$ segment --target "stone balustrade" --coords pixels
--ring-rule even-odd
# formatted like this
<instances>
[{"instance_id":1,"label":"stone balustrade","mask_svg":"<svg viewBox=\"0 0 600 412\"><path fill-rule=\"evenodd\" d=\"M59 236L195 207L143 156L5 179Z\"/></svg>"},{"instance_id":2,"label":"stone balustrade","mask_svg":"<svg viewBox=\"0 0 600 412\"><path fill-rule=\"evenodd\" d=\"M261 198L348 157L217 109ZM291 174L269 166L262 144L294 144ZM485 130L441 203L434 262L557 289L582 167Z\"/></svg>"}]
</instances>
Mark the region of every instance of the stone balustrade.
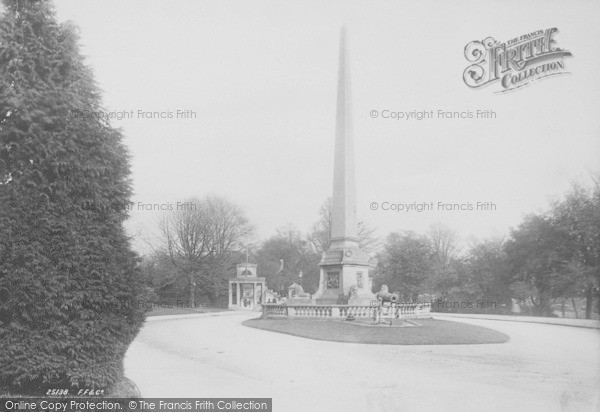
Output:
<instances>
[{"instance_id":1,"label":"stone balustrade","mask_svg":"<svg viewBox=\"0 0 600 412\"><path fill-rule=\"evenodd\" d=\"M327 305L291 305L269 304L263 304L262 309L262 318L285 318L289 317L306 318L342 318L353 317L359 319L375 318L379 306ZM431 307L431 303L391 303L389 307L394 313L394 317L399 319L414 318L428 318L432 315L430 311Z\"/></svg>"}]
</instances>

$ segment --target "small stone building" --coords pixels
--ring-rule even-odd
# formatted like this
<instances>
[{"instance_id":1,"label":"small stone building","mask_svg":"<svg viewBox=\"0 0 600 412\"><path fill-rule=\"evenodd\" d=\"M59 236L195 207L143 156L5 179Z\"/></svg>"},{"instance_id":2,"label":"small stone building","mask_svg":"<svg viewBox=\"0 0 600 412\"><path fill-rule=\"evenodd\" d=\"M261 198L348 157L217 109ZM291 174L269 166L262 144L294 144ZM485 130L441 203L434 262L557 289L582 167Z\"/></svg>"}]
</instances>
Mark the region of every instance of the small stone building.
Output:
<instances>
[{"instance_id":1,"label":"small stone building","mask_svg":"<svg viewBox=\"0 0 600 412\"><path fill-rule=\"evenodd\" d=\"M264 292L266 291L265 278L257 276L257 264L244 263L237 265L236 278L229 280L229 309L254 310L261 310Z\"/></svg>"}]
</instances>

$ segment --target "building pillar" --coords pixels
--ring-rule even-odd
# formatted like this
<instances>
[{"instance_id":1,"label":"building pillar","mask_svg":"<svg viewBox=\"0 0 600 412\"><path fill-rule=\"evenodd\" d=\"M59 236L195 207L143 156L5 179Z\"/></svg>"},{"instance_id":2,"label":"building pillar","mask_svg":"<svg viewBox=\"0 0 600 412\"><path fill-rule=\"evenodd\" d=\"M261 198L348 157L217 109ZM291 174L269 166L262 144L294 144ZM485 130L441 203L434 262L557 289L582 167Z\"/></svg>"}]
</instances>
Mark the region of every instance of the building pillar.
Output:
<instances>
[{"instance_id":1,"label":"building pillar","mask_svg":"<svg viewBox=\"0 0 600 412\"><path fill-rule=\"evenodd\" d=\"M228 307L231 308L232 306L232 283L233 282L229 281L228 296Z\"/></svg>"},{"instance_id":2,"label":"building pillar","mask_svg":"<svg viewBox=\"0 0 600 412\"><path fill-rule=\"evenodd\" d=\"M241 289L240 282L237 282L236 288L237 294L237 307L238 309L241 308Z\"/></svg>"}]
</instances>

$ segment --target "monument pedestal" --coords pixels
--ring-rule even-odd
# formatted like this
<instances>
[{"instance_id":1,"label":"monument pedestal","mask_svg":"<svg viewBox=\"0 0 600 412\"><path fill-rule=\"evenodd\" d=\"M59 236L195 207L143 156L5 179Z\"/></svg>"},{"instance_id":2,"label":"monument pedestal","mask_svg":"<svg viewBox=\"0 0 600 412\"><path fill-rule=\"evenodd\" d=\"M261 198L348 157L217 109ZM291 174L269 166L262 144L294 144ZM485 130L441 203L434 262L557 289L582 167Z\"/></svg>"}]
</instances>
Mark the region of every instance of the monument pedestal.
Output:
<instances>
[{"instance_id":1,"label":"monument pedestal","mask_svg":"<svg viewBox=\"0 0 600 412\"><path fill-rule=\"evenodd\" d=\"M320 264L320 278L318 291L312 296L317 304L340 305L350 305L369 306L376 296L372 293L372 284L368 274L369 270L368 257L366 253L358 248L357 244L346 244L339 248L335 246L324 252Z\"/></svg>"},{"instance_id":2,"label":"monument pedestal","mask_svg":"<svg viewBox=\"0 0 600 412\"><path fill-rule=\"evenodd\" d=\"M326 297L321 297L317 299L314 299L315 304L318 305L344 305L345 303L337 296L324 296Z\"/></svg>"},{"instance_id":3,"label":"monument pedestal","mask_svg":"<svg viewBox=\"0 0 600 412\"><path fill-rule=\"evenodd\" d=\"M294 298L289 298L286 302L286 304L290 306L297 305L315 305L314 300L313 300L309 297L292 297Z\"/></svg>"},{"instance_id":4,"label":"monument pedestal","mask_svg":"<svg viewBox=\"0 0 600 412\"><path fill-rule=\"evenodd\" d=\"M371 294L372 295L368 295L356 296L349 299L347 304L350 306L373 306L374 302L377 302L375 295Z\"/></svg>"}]
</instances>

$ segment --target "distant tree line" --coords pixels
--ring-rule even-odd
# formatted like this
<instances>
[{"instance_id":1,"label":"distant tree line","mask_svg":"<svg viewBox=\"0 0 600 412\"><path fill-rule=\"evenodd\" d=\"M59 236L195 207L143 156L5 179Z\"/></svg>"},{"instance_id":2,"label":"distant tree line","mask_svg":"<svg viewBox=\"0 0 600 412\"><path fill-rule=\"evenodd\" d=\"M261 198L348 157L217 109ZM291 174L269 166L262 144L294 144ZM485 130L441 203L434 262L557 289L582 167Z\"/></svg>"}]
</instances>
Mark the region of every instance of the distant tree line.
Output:
<instances>
[{"instance_id":1,"label":"distant tree line","mask_svg":"<svg viewBox=\"0 0 600 412\"><path fill-rule=\"evenodd\" d=\"M166 212L158 224L159 233L153 241L153 252L144 256L141 266L146 285L155 291L151 300L173 303L179 301L195 305L205 305L223 307L227 304L228 280L235 277L236 265L248 260L258 264L259 276L266 277L268 288L285 295L288 287L294 282L302 285L306 291L313 293L317 290L319 271L318 265L322 252L329 247L329 230L331 218L331 199L326 200L319 211L319 216L310 233L304 234L292 225L277 229L274 235L262 242L256 243L252 242L254 230L241 208L226 199L215 196L209 196L202 199L188 199L187 203L195 207ZM360 222L359 227L360 244L367 250L373 252L377 243L373 230Z\"/></svg>"},{"instance_id":2,"label":"distant tree line","mask_svg":"<svg viewBox=\"0 0 600 412\"><path fill-rule=\"evenodd\" d=\"M360 221L358 230L360 246L371 254L373 284L377 291L383 283L392 291L399 293L404 301L432 300L434 310L447 311L511 313L518 304L521 314L552 316L557 309L564 313L566 306L575 311L575 315L590 318L599 293L600 273L600 190L597 179L592 188L576 185L544 213L530 214L504 238L493 238L471 242L465 250L461 250L456 232L437 224L424 234L407 231L390 233L383 243L376 237L374 229ZM226 304L228 280L235 276L235 265L246 260L247 245L251 242L252 228L240 208L221 198L209 197L202 200L191 200L200 206L195 210L173 212L160 223L160 246L155 254L146 258L143 265L144 271L156 291L164 297L170 293L194 301L198 298L208 304L222 306ZM269 288L284 295L291 283L298 283L310 294L318 289L320 254L329 247L331 216L331 199L321 206L318 218L309 233L303 233L292 225L278 229L274 235L262 242L249 247L248 258L259 266L259 276L265 276ZM585 299L585 314L578 312L576 304Z\"/></svg>"},{"instance_id":3,"label":"distant tree line","mask_svg":"<svg viewBox=\"0 0 600 412\"><path fill-rule=\"evenodd\" d=\"M377 257L378 263L374 277L375 285L387 284L390 290L398 291L405 300L429 299L434 302L433 308L440 311L453 310L477 312L509 313L515 302L521 305L521 314L552 316L558 305L564 316L565 304L570 304L578 317L576 300L585 299L585 318L591 318L595 301L597 313L600 278L600 182L596 179L592 188L575 185L561 200L556 202L544 213L530 214L505 238L496 238L473 242L465 252L459 253L455 232L437 225L428 233L400 232L390 234ZM472 302L472 308L460 307L465 302Z\"/></svg>"}]
</instances>

